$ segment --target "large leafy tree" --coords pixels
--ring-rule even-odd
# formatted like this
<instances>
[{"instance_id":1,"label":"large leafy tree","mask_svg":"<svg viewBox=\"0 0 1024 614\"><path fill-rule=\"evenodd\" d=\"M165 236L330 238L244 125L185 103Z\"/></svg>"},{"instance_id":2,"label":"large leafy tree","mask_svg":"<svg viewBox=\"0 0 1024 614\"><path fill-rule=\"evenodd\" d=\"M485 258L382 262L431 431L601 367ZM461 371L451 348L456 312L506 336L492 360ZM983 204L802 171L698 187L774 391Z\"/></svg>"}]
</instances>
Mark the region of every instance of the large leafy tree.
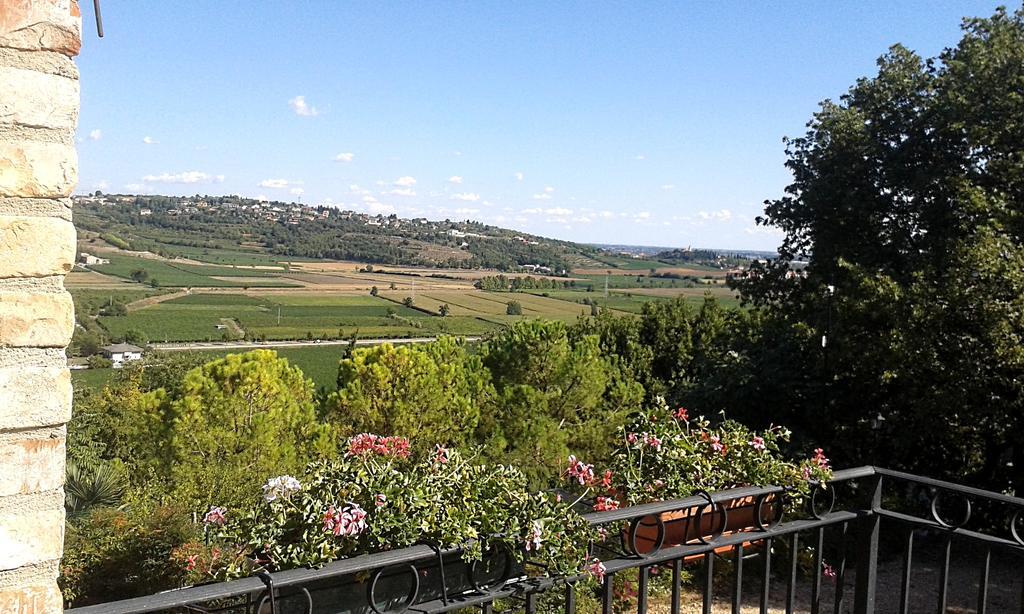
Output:
<instances>
[{"instance_id":1,"label":"large leafy tree","mask_svg":"<svg viewBox=\"0 0 1024 614\"><path fill-rule=\"evenodd\" d=\"M464 343L450 337L442 337L432 343L396 346L389 344L355 350L339 363L338 391L329 396L325 404L327 418L349 435L364 432L406 436L417 446L432 447L436 444L462 445L472 441L482 412L490 406L494 394L487 373L478 357L469 353Z\"/></svg>"},{"instance_id":2,"label":"large leafy tree","mask_svg":"<svg viewBox=\"0 0 1024 614\"><path fill-rule=\"evenodd\" d=\"M1001 9L990 18L965 20L960 43L928 61L897 45L879 60L879 74L859 80L838 102L824 101L802 137L787 141L788 166L795 178L782 198L767 202L762 222L785 232L779 258L735 282L748 302L766 307L778 327L789 327L794 352L784 357L785 365L801 374L798 391L816 390L818 394L795 397L782 392L773 400L804 424L813 424L817 438L836 440L840 458L849 462L876 461L1001 487L1023 484L1024 332L1024 44L1024 11L1009 13ZM803 274L792 273L798 260L809 261Z\"/></svg>"}]
</instances>

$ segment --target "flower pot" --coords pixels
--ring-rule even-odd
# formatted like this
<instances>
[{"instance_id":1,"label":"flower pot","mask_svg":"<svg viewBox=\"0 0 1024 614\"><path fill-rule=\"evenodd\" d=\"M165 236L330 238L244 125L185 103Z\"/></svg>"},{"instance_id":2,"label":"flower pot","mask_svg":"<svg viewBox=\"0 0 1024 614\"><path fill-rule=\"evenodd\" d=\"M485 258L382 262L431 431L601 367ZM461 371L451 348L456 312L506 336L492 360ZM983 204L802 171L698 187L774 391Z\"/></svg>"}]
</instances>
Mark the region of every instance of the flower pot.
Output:
<instances>
[{"instance_id":1,"label":"flower pot","mask_svg":"<svg viewBox=\"0 0 1024 614\"><path fill-rule=\"evenodd\" d=\"M623 538L627 548L640 555L645 555L662 548L703 541L709 541L716 535L728 535L758 529L757 500L753 497L743 497L728 501L723 504L726 510L723 527L723 512L709 505L662 513L657 516L637 519L633 525L624 529ZM761 510L761 524L767 526L775 522L781 513L775 496L767 496ZM695 555L687 558L683 562L691 562L701 559L704 555ZM715 550L722 553L732 550L733 546L725 546ZM660 529L659 524L665 528Z\"/></svg>"}]
</instances>

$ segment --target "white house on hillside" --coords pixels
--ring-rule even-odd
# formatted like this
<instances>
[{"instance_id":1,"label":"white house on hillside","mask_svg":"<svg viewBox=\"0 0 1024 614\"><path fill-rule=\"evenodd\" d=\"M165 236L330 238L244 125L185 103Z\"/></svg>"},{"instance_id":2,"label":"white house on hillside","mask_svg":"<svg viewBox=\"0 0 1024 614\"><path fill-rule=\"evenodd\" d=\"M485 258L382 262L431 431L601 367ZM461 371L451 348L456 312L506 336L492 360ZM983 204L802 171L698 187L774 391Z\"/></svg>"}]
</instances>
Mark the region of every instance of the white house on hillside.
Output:
<instances>
[{"instance_id":1,"label":"white house on hillside","mask_svg":"<svg viewBox=\"0 0 1024 614\"><path fill-rule=\"evenodd\" d=\"M114 368L119 368L123 366L123 363L142 359L143 353L143 348L130 344L123 343L105 346L101 348L102 355L112 361Z\"/></svg>"}]
</instances>

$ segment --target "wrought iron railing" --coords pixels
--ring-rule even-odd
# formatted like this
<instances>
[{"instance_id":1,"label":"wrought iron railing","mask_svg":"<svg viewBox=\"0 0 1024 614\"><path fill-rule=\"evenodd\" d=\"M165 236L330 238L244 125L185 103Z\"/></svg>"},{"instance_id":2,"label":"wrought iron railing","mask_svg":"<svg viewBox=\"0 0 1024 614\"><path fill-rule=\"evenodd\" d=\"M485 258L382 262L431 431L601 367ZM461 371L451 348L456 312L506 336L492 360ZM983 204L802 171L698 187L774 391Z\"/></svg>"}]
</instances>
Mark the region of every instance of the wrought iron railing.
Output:
<instances>
[{"instance_id":1,"label":"wrought iron railing","mask_svg":"<svg viewBox=\"0 0 1024 614\"><path fill-rule=\"evenodd\" d=\"M1012 582L1024 583L1024 499L876 467L837 470L828 488L813 488L806 514L789 520L783 516L787 491L780 487L746 487L585 515L589 522L615 532L615 537L595 546L593 554L603 562L605 574L596 599L603 613L625 611L615 593L616 575L636 574L636 594L629 607L643 614L650 608L651 574L662 569L671 574L668 590L658 601L674 614L680 612L687 598L702 601L703 612L711 612L713 600L735 612L752 605L748 589L756 585L755 602L762 613L778 607L793 613L798 598L808 612L882 612L879 591L880 560L887 560L884 574L899 574L899 595L887 590L885 611L922 611L915 594L929 588L938 612L946 612L951 568L968 563L951 559L955 543L982 554L977 567L976 612L989 612L992 562L1009 561ZM539 612L541 607L576 613L579 585L587 576L551 578L532 572L529 560L521 566L505 551L488 552L484 563L463 565L458 548L445 550L426 544L340 560L318 569L298 569L70 610L72 614L167 612L238 612L268 614L328 612L447 612L464 610L501 611ZM914 586L915 544L925 539L940 546L927 562L939 568L937 586ZM700 594L684 593L683 576L686 568L693 567ZM726 530L729 515L746 515L751 522L747 530ZM1010 609L1002 603L997 611L1024 611L1024 588L1015 589L1020 601ZM823 568L828 572L830 598L826 604ZM753 583L743 574L753 565L757 576ZM730 569L715 574L716 565Z\"/></svg>"}]
</instances>

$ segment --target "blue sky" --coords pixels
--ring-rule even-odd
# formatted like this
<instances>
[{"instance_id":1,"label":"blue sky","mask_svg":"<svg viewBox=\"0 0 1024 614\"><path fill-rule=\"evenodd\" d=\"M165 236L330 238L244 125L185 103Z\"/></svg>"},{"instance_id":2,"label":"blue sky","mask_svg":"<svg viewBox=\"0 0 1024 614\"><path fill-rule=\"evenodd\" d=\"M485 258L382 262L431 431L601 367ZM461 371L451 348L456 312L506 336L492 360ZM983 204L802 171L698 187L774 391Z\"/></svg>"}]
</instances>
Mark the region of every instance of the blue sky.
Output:
<instances>
[{"instance_id":1,"label":"blue sky","mask_svg":"<svg viewBox=\"0 0 1024 614\"><path fill-rule=\"evenodd\" d=\"M673 246L773 249L780 238L753 225L765 199L779 196L788 181L781 137L799 135L821 99L838 97L859 77L875 73L875 59L897 41L929 57L956 43L963 15L990 15L999 2L946 1L711 3L411 2L103 2L106 38L97 40L89 3L83 6L85 39L81 56L82 108L79 126L80 190L172 194L241 194L413 217L473 219L569 240Z\"/></svg>"}]
</instances>

